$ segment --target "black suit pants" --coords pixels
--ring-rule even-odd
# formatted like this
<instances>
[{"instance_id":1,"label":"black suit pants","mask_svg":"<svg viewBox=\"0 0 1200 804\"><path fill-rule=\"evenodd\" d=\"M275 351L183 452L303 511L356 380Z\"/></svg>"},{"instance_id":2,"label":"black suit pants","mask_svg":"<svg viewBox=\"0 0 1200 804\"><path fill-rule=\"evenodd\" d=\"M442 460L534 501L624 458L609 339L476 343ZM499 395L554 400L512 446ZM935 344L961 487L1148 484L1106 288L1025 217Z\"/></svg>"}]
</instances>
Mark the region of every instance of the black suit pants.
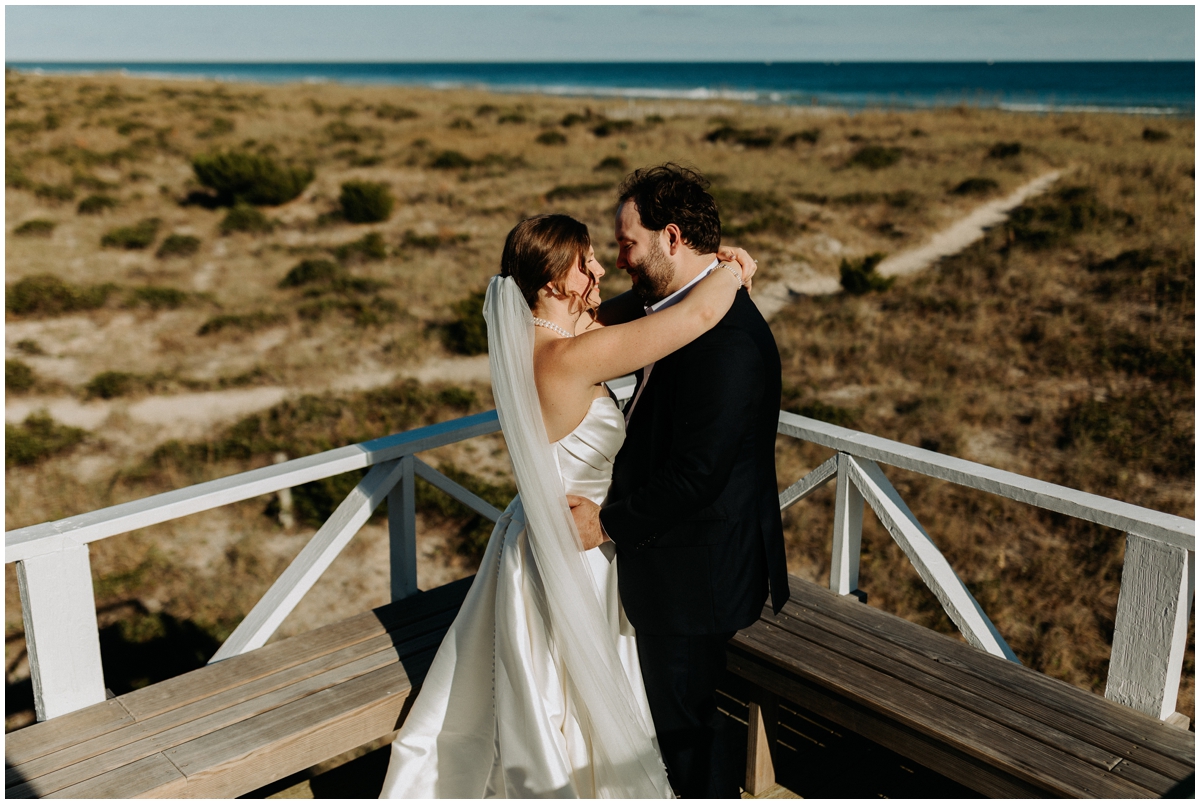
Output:
<instances>
[{"instance_id":1,"label":"black suit pants","mask_svg":"<svg viewBox=\"0 0 1200 804\"><path fill-rule=\"evenodd\" d=\"M639 632L637 639L639 659L650 708L671 785L679 796L686 798L739 798L739 788L731 772L723 738L725 717L717 710L715 692L726 671L725 646L734 634L683 636L643 635Z\"/></svg>"}]
</instances>

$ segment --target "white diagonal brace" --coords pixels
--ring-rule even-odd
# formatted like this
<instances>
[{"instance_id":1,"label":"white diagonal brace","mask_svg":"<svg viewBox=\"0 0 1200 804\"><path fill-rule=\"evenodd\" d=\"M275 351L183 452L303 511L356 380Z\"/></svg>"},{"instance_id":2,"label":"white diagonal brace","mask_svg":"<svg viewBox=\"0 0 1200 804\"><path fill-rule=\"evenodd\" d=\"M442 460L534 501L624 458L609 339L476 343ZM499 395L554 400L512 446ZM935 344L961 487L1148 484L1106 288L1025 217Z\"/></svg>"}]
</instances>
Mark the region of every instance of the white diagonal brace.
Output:
<instances>
[{"instance_id":1,"label":"white diagonal brace","mask_svg":"<svg viewBox=\"0 0 1200 804\"><path fill-rule=\"evenodd\" d=\"M780 511L785 510L814 492L836 476L838 456L835 455L829 459L784 490L779 496Z\"/></svg>"},{"instance_id":2,"label":"white diagonal brace","mask_svg":"<svg viewBox=\"0 0 1200 804\"><path fill-rule=\"evenodd\" d=\"M402 475L403 469L398 459L373 467L345 499L244 619L209 662L217 662L262 646L266 642L371 515Z\"/></svg>"},{"instance_id":3,"label":"white diagonal brace","mask_svg":"<svg viewBox=\"0 0 1200 804\"><path fill-rule=\"evenodd\" d=\"M847 466L851 479L882 523L905 553L924 582L936 596L969 643L989 653L1019 663L1019 660L921 525L875 462L845 455L841 457Z\"/></svg>"},{"instance_id":4,"label":"white diagonal brace","mask_svg":"<svg viewBox=\"0 0 1200 804\"><path fill-rule=\"evenodd\" d=\"M414 457L416 475L491 521L496 523L503 513L469 490L444 475L420 459Z\"/></svg>"}]
</instances>

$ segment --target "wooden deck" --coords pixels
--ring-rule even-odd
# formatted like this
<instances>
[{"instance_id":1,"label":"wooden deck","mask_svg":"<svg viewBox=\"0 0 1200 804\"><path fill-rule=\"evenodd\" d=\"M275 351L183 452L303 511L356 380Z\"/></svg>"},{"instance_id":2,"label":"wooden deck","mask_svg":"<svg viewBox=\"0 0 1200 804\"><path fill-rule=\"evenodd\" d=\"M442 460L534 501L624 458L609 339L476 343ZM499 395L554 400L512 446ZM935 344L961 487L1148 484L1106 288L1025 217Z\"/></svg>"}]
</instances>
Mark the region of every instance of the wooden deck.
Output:
<instances>
[{"instance_id":1,"label":"wooden deck","mask_svg":"<svg viewBox=\"0 0 1200 804\"><path fill-rule=\"evenodd\" d=\"M840 726L984 795L1133 798L1162 795L1194 770L1194 735L1129 709L793 577L792 600L777 617L769 613L735 638L729 650L730 693L767 718L768 743L748 741L752 766L757 745L764 747L768 766L784 762L777 726L780 700L788 708ZM387 735L398 726L470 584L468 578L348 620L303 634L11 734L6 742L6 797L230 797L245 794Z\"/></svg>"}]
</instances>

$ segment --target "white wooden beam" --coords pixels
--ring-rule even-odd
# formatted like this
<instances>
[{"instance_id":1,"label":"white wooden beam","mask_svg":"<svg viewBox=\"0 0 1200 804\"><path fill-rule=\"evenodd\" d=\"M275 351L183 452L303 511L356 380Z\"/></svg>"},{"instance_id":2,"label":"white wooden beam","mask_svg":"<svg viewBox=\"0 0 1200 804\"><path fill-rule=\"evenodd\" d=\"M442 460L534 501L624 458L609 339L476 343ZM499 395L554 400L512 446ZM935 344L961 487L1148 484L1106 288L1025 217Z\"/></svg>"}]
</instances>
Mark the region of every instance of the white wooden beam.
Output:
<instances>
[{"instance_id":1,"label":"white wooden beam","mask_svg":"<svg viewBox=\"0 0 1200 804\"><path fill-rule=\"evenodd\" d=\"M838 454L837 459L837 481L832 544L832 555L830 575L830 589L840 595L848 595L859 591L859 575L861 552L861 535L864 504L864 497L851 478L850 462L854 459L844 454Z\"/></svg>"},{"instance_id":2,"label":"white wooden beam","mask_svg":"<svg viewBox=\"0 0 1200 804\"><path fill-rule=\"evenodd\" d=\"M5 563L57 552L77 543L86 543L328 477L394 460L399 457L500 430L495 410L309 456L60 520L11 531L5 534Z\"/></svg>"},{"instance_id":3,"label":"white wooden beam","mask_svg":"<svg viewBox=\"0 0 1200 804\"><path fill-rule=\"evenodd\" d=\"M777 432L828 447L857 457L890 465L1107 526L1195 551L1195 521L993 468L985 465L941 454L790 413L781 410Z\"/></svg>"},{"instance_id":4,"label":"white wooden beam","mask_svg":"<svg viewBox=\"0 0 1200 804\"><path fill-rule=\"evenodd\" d=\"M905 553L922 579L939 600L949 616L971 645L1019 664L1019 660L921 525L881 470L873 461L843 455L853 481L882 523Z\"/></svg>"},{"instance_id":5,"label":"white wooden beam","mask_svg":"<svg viewBox=\"0 0 1200 804\"><path fill-rule=\"evenodd\" d=\"M56 553L17 562L17 574L34 695L37 720L43 721L104 701L106 696L104 684L88 546L78 543Z\"/></svg>"},{"instance_id":6,"label":"white wooden beam","mask_svg":"<svg viewBox=\"0 0 1200 804\"><path fill-rule=\"evenodd\" d=\"M1174 714L1187 638L1189 615L1194 597L1194 552L1129 534L1127 539L1105 697L1163 720Z\"/></svg>"},{"instance_id":7,"label":"white wooden beam","mask_svg":"<svg viewBox=\"0 0 1200 804\"><path fill-rule=\"evenodd\" d=\"M210 664L261 647L270 637L371 515L402 475L403 467L398 459L372 468L301 551L211 659Z\"/></svg>"},{"instance_id":8,"label":"white wooden beam","mask_svg":"<svg viewBox=\"0 0 1200 804\"><path fill-rule=\"evenodd\" d=\"M837 475L837 455L835 455L794 483L782 492L779 496L780 510L785 510L823 486Z\"/></svg>"},{"instance_id":9,"label":"white wooden beam","mask_svg":"<svg viewBox=\"0 0 1200 804\"><path fill-rule=\"evenodd\" d=\"M447 477L418 458L414 458L416 474L437 488L466 505L477 513L495 523L502 516L502 512L461 485Z\"/></svg>"},{"instance_id":10,"label":"white wooden beam","mask_svg":"<svg viewBox=\"0 0 1200 804\"><path fill-rule=\"evenodd\" d=\"M414 469L415 457L410 455L400 459L401 477L388 494L389 543L390 555L390 586L392 601L401 600L419 591L417 571Z\"/></svg>"}]
</instances>

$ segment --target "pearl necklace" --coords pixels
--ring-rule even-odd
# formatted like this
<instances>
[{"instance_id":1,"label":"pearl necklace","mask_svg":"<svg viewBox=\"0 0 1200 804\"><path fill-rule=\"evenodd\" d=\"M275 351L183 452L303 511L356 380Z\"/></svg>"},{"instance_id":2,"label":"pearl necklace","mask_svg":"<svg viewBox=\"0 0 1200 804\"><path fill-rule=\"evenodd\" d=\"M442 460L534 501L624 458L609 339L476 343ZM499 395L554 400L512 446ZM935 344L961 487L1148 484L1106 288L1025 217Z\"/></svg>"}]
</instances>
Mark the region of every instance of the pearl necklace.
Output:
<instances>
[{"instance_id":1,"label":"pearl necklace","mask_svg":"<svg viewBox=\"0 0 1200 804\"><path fill-rule=\"evenodd\" d=\"M535 326L540 326L548 329L569 338L574 337L574 333L569 332L564 328L550 321L533 316L532 320Z\"/></svg>"}]
</instances>

